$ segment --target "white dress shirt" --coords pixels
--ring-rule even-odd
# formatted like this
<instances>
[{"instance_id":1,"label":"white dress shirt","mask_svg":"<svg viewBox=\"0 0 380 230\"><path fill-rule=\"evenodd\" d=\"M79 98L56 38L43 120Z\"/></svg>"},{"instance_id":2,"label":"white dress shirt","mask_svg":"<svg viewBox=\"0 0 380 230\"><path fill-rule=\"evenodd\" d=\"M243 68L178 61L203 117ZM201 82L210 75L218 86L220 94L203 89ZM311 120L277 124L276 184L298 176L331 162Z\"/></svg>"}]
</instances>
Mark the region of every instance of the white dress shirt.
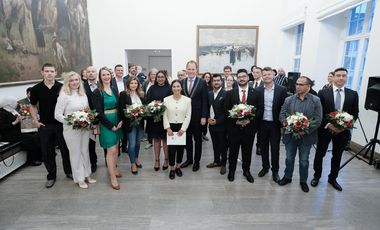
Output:
<instances>
[{"instance_id":1,"label":"white dress shirt","mask_svg":"<svg viewBox=\"0 0 380 230\"><path fill-rule=\"evenodd\" d=\"M272 87L268 89L269 88L264 87L264 109L263 120L268 121L273 121L273 115L272 111L274 94L274 90L275 84L273 83Z\"/></svg>"},{"instance_id":2,"label":"white dress shirt","mask_svg":"<svg viewBox=\"0 0 380 230\"><path fill-rule=\"evenodd\" d=\"M239 95L240 102L242 102L242 98L243 94L242 90L245 90L246 98L246 102L248 99L248 87L249 89L248 85L248 83L245 89L244 87L244 89L239 86L238 85Z\"/></svg>"}]
</instances>

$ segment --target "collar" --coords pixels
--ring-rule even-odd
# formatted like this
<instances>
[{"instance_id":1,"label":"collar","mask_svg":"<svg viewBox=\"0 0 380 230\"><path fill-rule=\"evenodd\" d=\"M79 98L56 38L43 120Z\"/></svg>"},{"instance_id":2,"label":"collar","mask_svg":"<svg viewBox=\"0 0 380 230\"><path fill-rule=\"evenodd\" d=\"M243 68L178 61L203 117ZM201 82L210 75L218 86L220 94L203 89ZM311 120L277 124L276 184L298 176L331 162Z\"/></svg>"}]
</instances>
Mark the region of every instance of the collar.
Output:
<instances>
[{"instance_id":1,"label":"collar","mask_svg":"<svg viewBox=\"0 0 380 230\"><path fill-rule=\"evenodd\" d=\"M344 86L341 88L339 88L333 84L332 86L333 90L334 93L335 91L336 93L337 89L341 89L342 92L344 92Z\"/></svg>"},{"instance_id":2,"label":"collar","mask_svg":"<svg viewBox=\"0 0 380 230\"><path fill-rule=\"evenodd\" d=\"M239 86L238 85L239 93L243 90L246 90L246 94L248 91L248 87L249 89L248 84L245 89L244 87L244 89Z\"/></svg>"},{"instance_id":3,"label":"collar","mask_svg":"<svg viewBox=\"0 0 380 230\"><path fill-rule=\"evenodd\" d=\"M216 93L213 89L213 93L215 94L219 94L220 90L221 92L222 87L221 86L217 92Z\"/></svg>"},{"instance_id":4,"label":"collar","mask_svg":"<svg viewBox=\"0 0 380 230\"><path fill-rule=\"evenodd\" d=\"M275 86L275 84L273 82L272 85L271 89L274 90ZM264 83L264 88L267 90L268 89Z\"/></svg>"}]
</instances>

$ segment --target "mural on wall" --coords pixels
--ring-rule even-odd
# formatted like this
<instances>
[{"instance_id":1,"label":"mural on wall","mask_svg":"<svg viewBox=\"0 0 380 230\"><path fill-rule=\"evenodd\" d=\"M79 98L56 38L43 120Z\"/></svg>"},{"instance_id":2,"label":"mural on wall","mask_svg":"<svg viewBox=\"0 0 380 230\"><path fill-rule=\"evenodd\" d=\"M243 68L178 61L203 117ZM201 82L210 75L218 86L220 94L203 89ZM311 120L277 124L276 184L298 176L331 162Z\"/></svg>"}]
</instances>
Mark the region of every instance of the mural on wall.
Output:
<instances>
[{"instance_id":1,"label":"mural on wall","mask_svg":"<svg viewBox=\"0 0 380 230\"><path fill-rule=\"evenodd\" d=\"M41 79L40 70L43 63L49 62L56 66L58 73L73 70L79 72L82 68L91 64L91 55L87 8L87 0L0 0L0 83Z\"/></svg>"},{"instance_id":2,"label":"mural on wall","mask_svg":"<svg viewBox=\"0 0 380 230\"><path fill-rule=\"evenodd\" d=\"M232 72L236 72L238 69L243 68L249 69L252 65L256 64L258 41L258 26L227 26L219 25L215 26L205 25L199 25L197 28L197 59L199 66L199 72L202 73L206 72L217 73L221 73L224 66L229 65L232 67Z\"/></svg>"}]
</instances>

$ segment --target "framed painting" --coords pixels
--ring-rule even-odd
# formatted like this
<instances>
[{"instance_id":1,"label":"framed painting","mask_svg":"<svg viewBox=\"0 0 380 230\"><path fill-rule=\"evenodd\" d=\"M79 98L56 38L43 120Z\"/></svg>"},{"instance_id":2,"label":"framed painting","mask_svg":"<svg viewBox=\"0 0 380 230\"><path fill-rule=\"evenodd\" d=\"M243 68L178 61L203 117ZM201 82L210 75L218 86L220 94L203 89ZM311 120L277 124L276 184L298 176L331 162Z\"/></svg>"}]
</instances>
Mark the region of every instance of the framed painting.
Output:
<instances>
[{"instance_id":1,"label":"framed painting","mask_svg":"<svg viewBox=\"0 0 380 230\"><path fill-rule=\"evenodd\" d=\"M91 64L91 55L87 6L87 0L75 1L53 0L20 1L13 0L11 1L4 1L0 6L0 86L12 85L30 83L42 79L40 72L41 66L45 63L50 63L56 66L58 74L67 71L73 70L78 72L83 68Z\"/></svg>"},{"instance_id":2,"label":"framed painting","mask_svg":"<svg viewBox=\"0 0 380 230\"><path fill-rule=\"evenodd\" d=\"M209 72L214 73L223 73L223 66L230 65L232 68L232 72L236 72L239 69L244 68L249 71L252 65L256 65L257 56L258 38L259 26L223 26L199 25L197 28L197 61L199 65L199 73Z\"/></svg>"}]
</instances>

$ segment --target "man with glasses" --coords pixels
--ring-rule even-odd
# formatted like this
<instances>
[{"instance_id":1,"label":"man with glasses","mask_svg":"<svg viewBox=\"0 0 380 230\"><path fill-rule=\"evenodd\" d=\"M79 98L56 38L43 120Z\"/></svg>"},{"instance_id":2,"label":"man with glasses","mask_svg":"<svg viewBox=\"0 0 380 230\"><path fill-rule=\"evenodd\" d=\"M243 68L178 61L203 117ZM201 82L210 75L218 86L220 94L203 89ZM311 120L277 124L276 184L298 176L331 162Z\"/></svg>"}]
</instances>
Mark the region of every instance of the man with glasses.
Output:
<instances>
[{"instance_id":1,"label":"man with glasses","mask_svg":"<svg viewBox=\"0 0 380 230\"><path fill-rule=\"evenodd\" d=\"M284 133L283 138L283 143L285 144L286 152L286 159L285 163L286 165L284 177L277 183L282 186L292 182L292 178L293 174L295 157L298 149L299 153L299 157L300 185L303 192L308 192L309 188L307 182L309 163L309 157L311 146L317 143L318 139L317 131L322 121L322 106L319 98L316 96L309 93L312 82L307 76L302 76L297 79L296 86L296 94L286 98L280 112L280 121L283 125L286 121L288 116L297 113L295 112L301 113L309 119L315 119L315 123L314 127L310 127L306 132L302 133L300 138L294 137L292 133Z\"/></svg>"}]
</instances>

